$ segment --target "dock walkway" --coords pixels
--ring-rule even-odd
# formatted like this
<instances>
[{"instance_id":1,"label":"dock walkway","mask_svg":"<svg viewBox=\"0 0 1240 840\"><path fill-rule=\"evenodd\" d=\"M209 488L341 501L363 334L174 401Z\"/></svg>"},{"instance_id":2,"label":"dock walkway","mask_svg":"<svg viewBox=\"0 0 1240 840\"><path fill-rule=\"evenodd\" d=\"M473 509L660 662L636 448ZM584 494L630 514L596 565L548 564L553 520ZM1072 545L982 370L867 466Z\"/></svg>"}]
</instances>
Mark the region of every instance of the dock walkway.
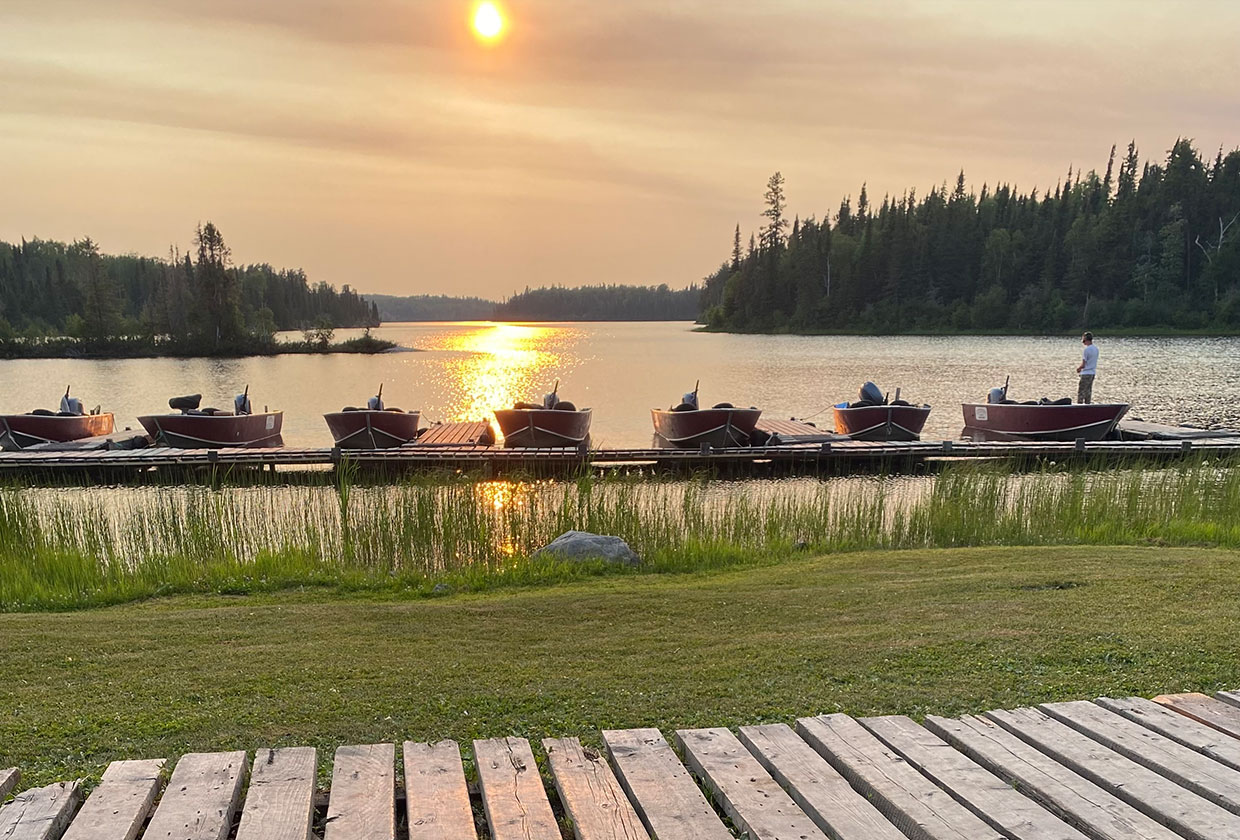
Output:
<instances>
[{"instance_id":1,"label":"dock walkway","mask_svg":"<svg viewBox=\"0 0 1240 840\"><path fill-rule=\"evenodd\" d=\"M1236 840L1240 835L1240 693L1222 692L1215 698L1194 694L1063 702L952 719L931 715L921 724L901 715L860 719L830 713L783 724L677 730L669 741L658 729L604 730L599 751L572 737L542 739L540 763L530 742L517 736L477 740L471 745L477 784L468 783L460 745L451 741L402 744L403 783L397 784L395 743L339 747L335 752L329 792L316 790L317 750L300 747L183 755L170 772L164 759L114 761L85 801L79 781L23 790L0 811L0 838L15 840L476 840L481 830L494 840L642 840L727 840L738 836L759 840ZM18 770L0 770L0 800L17 787Z\"/></svg>"}]
</instances>

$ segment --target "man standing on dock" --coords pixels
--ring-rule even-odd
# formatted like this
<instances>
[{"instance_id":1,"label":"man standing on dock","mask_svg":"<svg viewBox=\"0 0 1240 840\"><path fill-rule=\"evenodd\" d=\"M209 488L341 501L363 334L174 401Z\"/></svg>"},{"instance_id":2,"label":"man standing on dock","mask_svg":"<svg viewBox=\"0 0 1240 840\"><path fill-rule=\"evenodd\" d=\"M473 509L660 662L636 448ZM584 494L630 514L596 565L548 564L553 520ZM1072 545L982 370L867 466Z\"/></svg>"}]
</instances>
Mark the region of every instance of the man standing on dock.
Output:
<instances>
[{"instance_id":1,"label":"man standing on dock","mask_svg":"<svg viewBox=\"0 0 1240 840\"><path fill-rule=\"evenodd\" d=\"M1079 404L1090 404L1092 396L1092 389L1096 374L1098 354L1098 349L1093 343L1093 336L1091 332L1084 332L1082 340L1084 346L1082 361L1077 370L1080 377L1077 400Z\"/></svg>"}]
</instances>

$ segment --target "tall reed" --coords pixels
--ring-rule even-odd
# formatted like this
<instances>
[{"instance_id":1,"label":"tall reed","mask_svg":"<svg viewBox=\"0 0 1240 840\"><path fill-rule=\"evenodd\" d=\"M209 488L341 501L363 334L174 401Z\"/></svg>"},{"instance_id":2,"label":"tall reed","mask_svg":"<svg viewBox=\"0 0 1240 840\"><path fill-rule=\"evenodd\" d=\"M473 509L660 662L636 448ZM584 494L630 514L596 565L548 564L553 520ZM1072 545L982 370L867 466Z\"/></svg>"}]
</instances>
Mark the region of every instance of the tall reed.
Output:
<instances>
[{"instance_id":1,"label":"tall reed","mask_svg":"<svg viewBox=\"0 0 1240 840\"><path fill-rule=\"evenodd\" d=\"M421 479L394 486L261 486L215 490L205 487L142 489L92 488L41 490L0 489L0 610L74 608L177 592L251 592L301 586L423 589L445 580L462 587L561 580L602 571L601 564L572 565L529 556L563 531L573 529L623 536L652 571L699 570L741 562L777 559L801 548L816 552L991 545L1111 544L1154 543L1240 546L1240 468L1234 463L1194 462L1175 469L1128 469L1099 472L1051 470L1015 475L1000 467L959 466L925 477L730 482L705 480L655 481L626 478L584 478L570 482L449 481Z\"/></svg>"}]
</instances>

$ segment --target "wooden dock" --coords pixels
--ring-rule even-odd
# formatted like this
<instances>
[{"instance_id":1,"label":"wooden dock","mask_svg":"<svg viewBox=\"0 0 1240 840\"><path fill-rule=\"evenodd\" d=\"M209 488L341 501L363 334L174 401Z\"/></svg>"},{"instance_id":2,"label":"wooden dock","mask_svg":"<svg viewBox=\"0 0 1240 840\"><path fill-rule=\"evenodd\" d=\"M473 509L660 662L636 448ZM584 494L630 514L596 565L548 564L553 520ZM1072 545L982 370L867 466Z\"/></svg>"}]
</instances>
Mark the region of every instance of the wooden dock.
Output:
<instances>
[{"instance_id":1,"label":"wooden dock","mask_svg":"<svg viewBox=\"0 0 1240 840\"><path fill-rule=\"evenodd\" d=\"M1174 459L1194 452L1226 457L1240 452L1240 436L1085 442L977 442L962 440L899 442L855 441L796 421L766 421L766 431L777 435L777 445L731 448L670 449L666 448L507 448L487 442L488 424L479 421L431 426L416 442L395 448L374 450L287 447L269 448L177 449L173 448L113 449L102 447L41 448L0 453L0 474L46 477L75 472L102 474L112 481L159 471L334 468L341 466L383 472L424 469L543 472L551 473L597 469L633 468L652 471L718 470L738 475L773 473L839 473L868 469L903 470L927 461L997 459L1030 462L1087 458L1096 461L1120 461L1133 458Z\"/></svg>"},{"instance_id":2,"label":"wooden dock","mask_svg":"<svg viewBox=\"0 0 1240 840\"><path fill-rule=\"evenodd\" d=\"M832 713L785 723L678 730L667 737L657 729L604 730L599 751L572 737L542 738L540 756L524 737L496 737L471 743L477 783L468 783L460 745L451 741L402 743L403 784L397 784L396 744L341 746L334 755L329 791L316 790L317 750L303 747L183 755L167 777L165 759L115 761L107 768L99 785L84 798L80 780L21 790L0 812L0 837L10 840L474 840L484 832L493 840L731 840L1064 840L1235 840L1240 837L1240 693L1222 692L1215 698L1194 694L1063 702L952 719L931 715L920 724L905 716L861 718ZM0 770L0 800L19 788L17 769Z\"/></svg>"}]
</instances>

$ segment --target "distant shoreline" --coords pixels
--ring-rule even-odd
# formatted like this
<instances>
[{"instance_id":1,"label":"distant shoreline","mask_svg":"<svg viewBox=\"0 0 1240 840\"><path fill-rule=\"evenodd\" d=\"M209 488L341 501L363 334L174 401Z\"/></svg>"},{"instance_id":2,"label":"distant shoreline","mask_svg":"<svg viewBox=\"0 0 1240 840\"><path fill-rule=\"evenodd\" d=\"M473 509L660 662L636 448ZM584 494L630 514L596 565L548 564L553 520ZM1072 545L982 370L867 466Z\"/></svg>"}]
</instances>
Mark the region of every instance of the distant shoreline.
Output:
<instances>
[{"instance_id":1,"label":"distant shoreline","mask_svg":"<svg viewBox=\"0 0 1240 840\"><path fill-rule=\"evenodd\" d=\"M417 348L402 347L393 342L367 336L324 345L307 342L278 342L273 345L222 348L217 352L205 351L200 347L183 348L152 346L144 342L135 342L133 346L118 346L90 348L81 347L72 339L50 341L24 346L19 342L0 343L0 360L49 359L74 359L97 360L172 358L182 359L203 358L235 358L269 357L285 355L332 355L337 354L376 355L394 351L403 352L417 352Z\"/></svg>"}]
</instances>

